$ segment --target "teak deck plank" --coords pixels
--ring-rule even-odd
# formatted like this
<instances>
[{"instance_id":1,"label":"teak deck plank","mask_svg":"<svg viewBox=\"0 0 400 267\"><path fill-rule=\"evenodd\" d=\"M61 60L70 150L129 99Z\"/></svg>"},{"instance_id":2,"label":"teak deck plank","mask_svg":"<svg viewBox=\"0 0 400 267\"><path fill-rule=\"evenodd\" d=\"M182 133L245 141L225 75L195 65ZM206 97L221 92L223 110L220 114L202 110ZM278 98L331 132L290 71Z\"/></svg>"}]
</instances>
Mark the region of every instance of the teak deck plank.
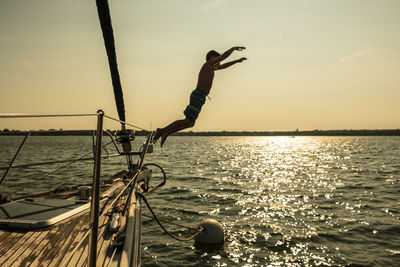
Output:
<instances>
[{"instance_id":1,"label":"teak deck plank","mask_svg":"<svg viewBox=\"0 0 400 267\"><path fill-rule=\"evenodd\" d=\"M60 255L59 251L71 233L79 222L81 218L75 218L71 220L58 227L58 231L53 235L49 237L49 242L48 242L40 256L40 264L46 266L50 266L50 263L54 258L62 256L61 257L65 256L61 254Z\"/></svg>"},{"instance_id":2,"label":"teak deck plank","mask_svg":"<svg viewBox=\"0 0 400 267\"><path fill-rule=\"evenodd\" d=\"M87 263L88 255L88 245L87 245L89 241L90 236L90 234L86 240L85 240L83 249L76 255L77 257L74 256L74 260L70 266L85 266L86 261ZM78 261L75 261L76 260Z\"/></svg>"},{"instance_id":3,"label":"teak deck plank","mask_svg":"<svg viewBox=\"0 0 400 267\"><path fill-rule=\"evenodd\" d=\"M30 255L33 249L32 248L36 247L35 245L37 239L41 240L41 236L43 236L47 234L47 233L39 231L36 231L19 250L17 254L16 252L8 261L4 263L4 266L26 266L22 264L22 261Z\"/></svg>"},{"instance_id":4,"label":"teak deck plank","mask_svg":"<svg viewBox=\"0 0 400 267\"><path fill-rule=\"evenodd\" d=\"M74 241L78 237L79 233L85 232L84 227L89 224L89 219L88 215L84 215L83 217L76 226L68 238L64 243L63 247L60 249L59 254L62 255L66 255L63 257L54 258L50 263L50 265L59 266L60 266L62 261L66 256L67 258L72 251L71 249L70 251L71 246Z\"/></svg>"},{"instance_id":5,"label":"teak deck plank","mask_svg":"<svg viewBox=\"0 0 400 267\"><path fill-rule=\"evenodd\" d=\"M58 260L58 261L57 265L61 265L63 266L66 262L68 266L83 266L87 264L88 252L88 251L87 247L89 238L87 237L86 239L80 246L71 258L72 259L68 259L70 256L70 254L75 247L86 232L79 232L76 237L72 244L69 245L69 248L64 259ZM108 218L108 216L102 216L99 221L98 247L100 246L99 245L103 243L103 236L105 232L105 230L107 226L106 221ZM89 220L88 216L86 220Z\"/></svg>"},{"instance_id":6,"label":"teak deck plank","mask_svg":"<svg viewBox=\"0 0 400 267\"><path fill-rule=\"evenodd\" d=\"M86 210L51 227L44 229L19 231L10 229L0 230L0 266L80 266L84 266L88 264L88 247L89 237L88 235L72 256L71 254L76 246L87 232L89 228L89 211ZM98 245L97 252L97 262L100 267L110 261L112 234L107 231L107 226L111 218L107 215L99 217ZM112 198L101 203L102 208L109 209L113 209L108 205Z\"/></svg>"},{"instance_id":7,"label":"teak deck plank","mask_svg":"<svg viewBox=\"0 0 400 267\"><path fill-rule=\"evenodd\" d=\"M71 243L64 257L60 260L57 262L61 262L57 265L62 266L77 266L71 264L74 262L74 258L78 255L80 256L85 245L87 245L88 235L79 247L75 252L74 255L71 255L72 252L87 232L88 230L87 225L83 225L81 229L77 234L73 240L71 240Z\"/></svg>"},{"instance_id":8,"label":"teak deck plank","mask_svg":"<svg viewBox=\"0 0 400 267\"><path fill-rule=\"evenodd\" d=\"M101 267L104 261L105 261L106 255L104 252L105 250L106 252L110 244L112 243L110 242L112 235L107 232L108 223L110 222L111 218L107 216L103 216L103 223L101 228L99 232L98 244L97 253L97 262Z\"/></svg>"},{"instance_id":9,"label":"teak deck plank","mask_svg":"<svg viewBox=\"0 0 400 267\"><path fill-rule=\"evenodd\" d=\"M107 226L105 223L108 218L108 216L102 216L99 221L99 225L98 240L98 251L99 249L99 244L101 244L104 237L103 236L105 232L105 230ZM80 257L77 263L76 262L76 266L86 266L88 263L88 249L87 242L89 241L85 241L85 245L86 245L84 250L80 256Z\"/></svg>"},{"instance_id":10,"label":"teak deck plank","mask_svg":"<svg viewBox=\"0 0 400 267\"><path fill-rule=\"evenodd\" d=\"M29 242L29 238L33 235L33 232L28 232L22 236L18 241L14 242L10 248L3 254L2 255L0 259L0 266L4 266L7 265L7 261L9 261L9 258L18 253L18 251L22 246L28 242Z\"/></svg>"},{"instance_id":11,"label":"teak deck plank","mask_svg":"<svg viewBox=\"0 0 400 267\"><path fill-rule=\"evenodd\" d=\"M112 245L111 243L112 239L112 235L108 234L104 234L106 235L103 235L103 241L101 245L99 246L97 256L97 263L99 266L103 266L109 260L108 258L110 254Z\"/></svg>"},{"instance_id":12,"label":"teak deck plank","mask_svg":"<svg viewBox=\"0 0 400 267\"><path fill-rule=\"evenodd\" d=\"M22 265L24 265L28 264L31 266L39 266L40 262L40 257L42 253L47 245L49 241L49 239L54 233L58 231L58 227L55 227L51 229L44 232L45 234L46 235L42 235L37 239L35 243L37 243L30 249L32 249L30 254L22 261Z\"/></svg>"},{"instance_id":13,"label":"teak deck plank","mask_svg":"<svg viewBox=\"0 0 400 267\"><path fill-rule=\"evenodd\" d=\"M10 235L11 235L11 232L7 231L4 231L0 230L1 233L0 238L0 243Z\"/></svg>"},{"instance_id":14,"label":"teak deck plank","mask_svg":"<svg viewBox=\"0 0 400 267\"><path fill-rule=\"evenodd\" d=\"M24 234L20 233L11 233L7 238L3 240L2 244L3 244L0 250L0 255L4 255L10 248L24 236Z\"/></svg>"}]
</instances>

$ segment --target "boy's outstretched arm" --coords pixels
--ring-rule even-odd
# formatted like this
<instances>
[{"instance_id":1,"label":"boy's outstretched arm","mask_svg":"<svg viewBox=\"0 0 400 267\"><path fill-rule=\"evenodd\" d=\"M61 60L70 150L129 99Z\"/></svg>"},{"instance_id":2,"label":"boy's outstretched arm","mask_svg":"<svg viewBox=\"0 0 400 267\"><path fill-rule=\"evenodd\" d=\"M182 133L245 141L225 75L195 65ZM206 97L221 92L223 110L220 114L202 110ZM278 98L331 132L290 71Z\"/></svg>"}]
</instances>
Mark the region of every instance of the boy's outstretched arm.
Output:
<instances>
[{"instance_id":1,"label":"boy's outstretched arm","mask_svg":"<svg viewBox=\"0 0 400 267\"><path fill-rule=\"evenodd\" d=\"M247 60L247 58L243 57L242 58L232 61L219 65L217 65L215 69L218 70L224 69L229 67L237 63L240 63L244 61L245 60Z\"/></svg>"},{"instance_id":2,"label":"boy's outstretched arm","mask_svg":"<svg viewBox=\"0 0 400 267\"><path fill-rule=\"evenodd\" d=\"M234 52L232 51L238 50L236 51L241 51L245 49L245 47L238 46L234 46L236 47L233 47L224 52L223 54L217 57L213 58L208 61L209 63L214 64L218 63L222 61L228 57Z\"/></svg>"}]
</instances>

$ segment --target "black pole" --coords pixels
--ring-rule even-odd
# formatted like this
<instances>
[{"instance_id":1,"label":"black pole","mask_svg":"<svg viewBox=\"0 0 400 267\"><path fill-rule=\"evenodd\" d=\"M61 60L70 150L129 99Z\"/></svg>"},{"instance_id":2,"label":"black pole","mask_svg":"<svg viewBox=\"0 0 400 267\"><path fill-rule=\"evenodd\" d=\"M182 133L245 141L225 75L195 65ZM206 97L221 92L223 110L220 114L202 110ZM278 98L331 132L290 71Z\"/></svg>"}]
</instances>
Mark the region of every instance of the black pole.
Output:
<instances>
[{"instance_id":1,"label":"black pole","mask_svg":"<svg viewBox=\"0 0 400 267\"><path fill-rule=\"evenodd\" d=\"M89 267L96 267L97 249L98 231L99 221L100 199L100 181L101 159L101 149L103 126L103 120L104 112L99 109L98 114L97 131L96 136L96 140L95 157L93 177L92 194L90 218L90 229L89 246L89 250L88 257Z\"/></svg>"}]
</instances>

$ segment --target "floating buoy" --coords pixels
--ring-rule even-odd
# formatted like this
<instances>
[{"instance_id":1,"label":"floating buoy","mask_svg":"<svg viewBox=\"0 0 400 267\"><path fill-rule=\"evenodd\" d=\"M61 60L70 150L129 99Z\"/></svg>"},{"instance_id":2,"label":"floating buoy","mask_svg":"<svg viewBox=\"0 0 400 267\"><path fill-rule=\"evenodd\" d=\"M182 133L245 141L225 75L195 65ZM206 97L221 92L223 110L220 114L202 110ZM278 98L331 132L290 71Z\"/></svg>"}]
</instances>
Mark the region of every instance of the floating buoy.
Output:
<instances>
[{"instance_id":1,"label":"floating buoy","mask_svg":"<svg viewBox=\"0 0 400 267\"><path fill-rule=\"evenodd\" d=\"M217 221L213 219L204 219L199 226L203 227L203 231L197 236L196 235L195 242L198 243L202 244L213 245L223 243L224 239L224 233L223 226Z\"/></svg>"}]
</instances>

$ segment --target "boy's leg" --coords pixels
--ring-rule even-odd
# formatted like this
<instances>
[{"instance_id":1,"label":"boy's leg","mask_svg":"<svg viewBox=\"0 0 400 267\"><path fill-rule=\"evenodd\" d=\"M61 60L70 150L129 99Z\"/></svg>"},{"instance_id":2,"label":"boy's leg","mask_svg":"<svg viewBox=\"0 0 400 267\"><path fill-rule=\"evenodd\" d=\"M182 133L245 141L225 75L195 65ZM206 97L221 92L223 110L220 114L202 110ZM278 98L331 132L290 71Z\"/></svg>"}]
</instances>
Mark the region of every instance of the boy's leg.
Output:
<instances>
[{"instance_id":1,"label":"boy's leg","mask_svg":"<svg viewBox=\"0 0 400 267\"><path fill-rule=\"evenodd\" d=\"M154 138L154 142L155 142L161 137L162 137L161 144L162 147L165 142L166 138L170 135L174 133L182 130L188 128L192 127L195 124L186 119L181 119L183 120L178 120L161 129L159 127L157 130Z\"/></svg>"},{"instance_id":2,"label":"boy's leg","mask_svg":"<svg viewBox=\"0 0 400 267\"><path fill-rule=\"evenodd\" d=\"M155 143L162 136L161 145L163 145L167 137L171 134L193 126L201 110L201 108L205 102L205 94L198 89L195 89L190 96L190 103L183 112L186 118L182 120L178 120L165 127L161 129L157 129L154 140Z\"/></svg>"}]
</instances>

